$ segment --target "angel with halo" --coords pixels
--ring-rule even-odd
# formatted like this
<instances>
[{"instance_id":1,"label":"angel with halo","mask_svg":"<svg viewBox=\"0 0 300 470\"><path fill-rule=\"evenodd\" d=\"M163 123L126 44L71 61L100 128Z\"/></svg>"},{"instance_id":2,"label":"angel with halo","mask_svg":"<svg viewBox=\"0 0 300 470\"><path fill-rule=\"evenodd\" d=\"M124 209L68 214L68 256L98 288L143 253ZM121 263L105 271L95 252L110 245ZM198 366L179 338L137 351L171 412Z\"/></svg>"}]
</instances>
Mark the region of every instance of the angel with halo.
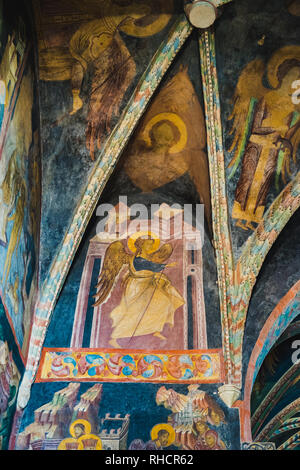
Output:
<instances>
[{"instance_id":1,"label":"angel with halo","mask_svg":"<svg viewBox=\"0 0 300 470\"><path fill-rule=\"evenodd\" d=\"M244 69L239 78L234 96L234 105L232 114L229 118L232 122L231 132L234 136L233 142L229 151L234 151L234 155L228 166L233 168L228 179L232 178L241 162L241 172L236 186L232 217L237 220L236 225L245 230L254 229L253 223L260 223L263 216L269 191L274 179L278 191L280 175L285 184L287 175L291 177L290 164L292 159L296 164L296 156L300 141L300 105L294 102L292 98L294 83L300 79L300 46L287 46L276 51L266 65L261 59L256 59L250 62ZM266 77L270 88L263 86Z\"/></svg>"},{"instance_id":2,"label":"angel with halo","mask_svg":"<svg viewBox=\"0 0 300 470\"><path fill-rule=\"evenodd\" d=\"M118 340L124 338L130 338L152 334L164 342L167 338L161 335L165 325L170 324L173 328L175 311L185 303L184 299L163 272L166 267L174 267L176 263L165 264L174 251L171 243L165 243L160 248L160 239L150 232L139 232L128 238L128 246L133 254L128 254L122 242L118 241L111 243L106 252L102 269L98 280L95 306L102 304L108 299L123 268L127 271L122 280L122 297L118 306L114 308L110 314L113 328L109 344L115 348L120 348Z\"/></svg>"}]
</instances>

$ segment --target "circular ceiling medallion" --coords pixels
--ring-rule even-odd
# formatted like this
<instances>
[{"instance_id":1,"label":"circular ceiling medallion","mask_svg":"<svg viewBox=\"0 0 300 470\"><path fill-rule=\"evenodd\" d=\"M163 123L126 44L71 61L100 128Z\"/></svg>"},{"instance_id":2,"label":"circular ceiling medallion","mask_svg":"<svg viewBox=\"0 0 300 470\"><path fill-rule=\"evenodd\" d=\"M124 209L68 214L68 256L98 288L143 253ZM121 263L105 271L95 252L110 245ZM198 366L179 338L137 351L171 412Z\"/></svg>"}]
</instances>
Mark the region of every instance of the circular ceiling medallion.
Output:
<instances>
[{"instance_id":1,"label":"circular ceiling medallion","mask_svg":"<svg viewBox=\"0 0 300 470\"><path fill-rule=\"evenodd\" d=\"M207 1L197 1L197 2L187 5L185 9L187 16L190 22L194 27L204 29L209 27L213 24L217 17L217 11L214 5Z\"/></svg>"}]
</instances>

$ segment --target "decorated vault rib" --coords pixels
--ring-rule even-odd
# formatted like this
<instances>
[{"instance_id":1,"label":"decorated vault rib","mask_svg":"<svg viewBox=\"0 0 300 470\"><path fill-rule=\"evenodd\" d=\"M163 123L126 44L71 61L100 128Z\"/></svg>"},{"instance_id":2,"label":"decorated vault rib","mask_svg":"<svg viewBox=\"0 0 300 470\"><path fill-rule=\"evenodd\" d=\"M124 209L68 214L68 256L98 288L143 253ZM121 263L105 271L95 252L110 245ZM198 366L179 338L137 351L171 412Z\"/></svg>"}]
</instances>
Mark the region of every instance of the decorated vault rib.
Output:
<instances>
[{"instance_id":1,"label":"decorated vault rib","mask_svg":"<svg viewBox=\"0 0 300 470\"><path fill-rule=\"evenodd\" d=\"M138 382L170 383L174 382L189 383L222 383L223 379L222 360L222 350L198 351L154 351L148 352L129 350L121 350L117 351L92 349L85 350L81 349L48 349L44 348L36 382L63 381L85 381Z\"/></svg>"},{"instance_id":2,"label":"decorated vault rib","mask_svg":"<svg viewBox=\"0 0 300 470\"><path fill-rule=\"evenodd\" d=\"M257 359L254 372L252 384L253 385L258 373L265 358L272 347L291 322L300 314L300 290L294 295L294 297L285 308L284 313L275 319L270 329L267 337L264 343L263 348ZM300 283L299 281L294 288L298 285L300 289Z\"/></svg>"},{"instance_id":3,"label":"decorated vault rib","mask_svg":"<svg viewBox=\"0 0 300 470\"><path fill-rule=\"evenodd\" d=\"M251 394L256 377L265 358L275 343L278 343L284 336L283 332L287 330L288 325L292 326L293 319L299 314L300 304L300 281L297 281L292 287L286 295L282 298L269 316L262 329L254 347L247 367L247 373L244 388L244 397L243 406L239 410L243 412L244 416L248 416L247 425L246 421L242 420L242 436L245 441L252 441L252 432L250 420L251 398Z\"/></svg>"},{"instance_id":4,"label":"decorated vault rib","mask_svg":"<svg viewBox=\"0 0 300 470\"><path fill-rule=\"evenodd\" d=\"M149 101L176 55L190 34L192 29L185 17L181 16L172 27L167 38L154 56L148 68L144 74L133 95L121 116L119 123L113 131L96 163L83 197L76 211L68 232L65 237L60 251L56 256L47 279L44 283L36 310L32 330L26 369L20 388L18 398L18 408L24 408L29 400L31 386L35 376L40 358L42 348L50 318L59 294L65 280L75 254L101 193L105 186L121 154L145 109Z\"/></svg>"},{"instance_id":5,"label":"decorated vault rib","mask_svg":"<svg viewBox=\"0 0 300 470\"><path fill-rule=\"evenodd\" d=\"M300 173L292 180L276 199L266 213L263 219L251 237L247 240L241 256L238 261L235 271L235 279L231 289L229 300L230 324L230 348L231 360L233 367L233 381L236 386L241 387L242 375L242 349L245 323L250 299L256 280L265 259L269 251L279 235L291 217L299 207L300 203Z\"/></svg>"},{"instance_id":6,"label":"decorated vault rib","mask_svg":"<svg viewBox=\"0 0 300 470\"><path fill-rule=\"evenodd\" d=\"M300 402L300 398L287 405L284 409L274 416L270 422L265 426L255 439L255 442L264 441L270 438L271 435L278 429L288 420L295 416L299 412Z\"/></svg>"},{"instance_id":7,"label":"decorated vault rib","mask_svg":"<svg viewBox=\"0 0 300 470\"><path fill-rule=\"evenodd\" d=\"M280 400L287 390L298 382L300 378L300 364L294 364L280 379L270 391L259 406L255 412L251 420L252 430L254 437L258 434L259 430L267 419L269 414L276 405Z\"/></svg>"},{"instance_id":8,"label":"decorated vault rib","mask_svg":"<svg viewBox=\"0 0 300 470\"><path fill-rule=\"evenodd\" d=\"M200 37L199 42L203 88L206 115L207 137L207 148L209 161L211 184L211 195L214 231L214 243L217 257L218 279L220 302L222 321L223 342L226 378L226 382L231 383L231 378L230 339L229 322L227 310L227 292L232 280L233 264L233 257L228 225L228 215L226 195L225 175L224 156L222 138L222 128L220 110L220 106L215 49L215 40L214 33L210 30L206 30Z\"/></svg>"},{"instance_id":9,"label":"decorated vault rib","mask_svg":"<svg viewBox=\"0 0 300 470\"><path fill-rule=\"evenodd\" d=\"M300 442L300 432L298 432L292 436L280 446L279 446L277 450L291 450L295 449L299 446Z\"/></svg>"}]
</instances>

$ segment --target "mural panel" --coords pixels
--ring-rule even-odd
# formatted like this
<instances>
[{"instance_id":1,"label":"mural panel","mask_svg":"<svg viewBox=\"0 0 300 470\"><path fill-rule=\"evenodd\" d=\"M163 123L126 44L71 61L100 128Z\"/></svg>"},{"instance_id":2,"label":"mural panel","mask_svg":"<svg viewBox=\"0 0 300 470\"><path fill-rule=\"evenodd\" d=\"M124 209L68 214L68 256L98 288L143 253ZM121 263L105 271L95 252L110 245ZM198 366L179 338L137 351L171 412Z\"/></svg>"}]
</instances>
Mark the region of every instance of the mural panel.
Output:
<instances>
[{"instance_id":1,"label":"mural panel","mask_svg":"<svg viewBox=\"0 0 300 470\"><path fill-rule=\"evenodd\" d=\"M42 138L43 142L43 171L44 181L42 235L42 254L44 261L42 268L42 278L46 275L55 251L70 223L77 204L82 195L94 162L99 156L108 137L115 126L134 89L157 49L177 17L179 2L174 0L149 2L139 0L135 2L103 1L44 1L34 3L39 46L42 120L44 126ZM47 229L49 222L54 230L54 239L48 240ZM58 202L63 195L65 202L63 209ZM62 181L68 181L68 185L63 184L64 189L62 192ZM57 217L59 211L62 217Z\"/></svg>"},{"instance_id":2,"label":"mural panel","mask_svg":"<svg viewBox=\"0 0 300 470\"><path fill-rule=\"evenodd\" d=\"M83 385L71 383L67 386L44 384L34 384L35 404L31 405L23 419L17 441L17 449L44 450L187 450L212 450L237 449L239 445L233 437L233 433L238 434L238 430L233 421L238 411L224 409L213 389L196 385L184 386L145 385L141 384L109 384Z\"/></svg>"},{"instance_id":3,"label":"mural panel","mask_svg":"<svg viewBox=\"0 0 300 470\"><path fill-rule=\"evenodd\" d=\"M236 4L228 5L216 29L218 71L219 75L222 117L224 126L225 152L227 167L227 183L233 240L236 254L240 252L241 247L248 237L257 226L271 203L289 181L293 179L299 170L299 84L300 72L298 31L299 27L299 18L296 14L295 6L278 0L262 10L258 1L250 5L243 1ZM224 32L229 26L234 33L224 40ZM244 46L240 48L234 47L233 38ZM259 23L254 19L258 11L261 15Z\"/></svg>"},{"instance_id":4,"label":"mural panel","mask_svg":"<svg viewBox=\"0 0 300 470\"><path fill-rule=\"evenodd\" d=\"M42 364L39 373L39 380L80 380L180 382L221 382L223 377L223 364L216 278L216 270L211 239L211 216L209 176L206 149L206 134L203 113L197 37L195 35L183 50L179 60L174 64L167 79L152 102L123 155L117 168L99 202L99 206L92 218L55 309L46 338ZM192 117L196 114L199 119L199 127L191 126ZM215 326L207 332L208 317ZM138 172L137 167L142 167L144 172ZM62 330L58 327L61 321L64 326Z\"/></svg>"},{"instance_id":5,"label":"mural panel","mask_svg":"<svg viewBox=\"0 0 300 470\"><path fill-rule=\"evenodd\" d=\"M0 271L0 291L16 340L20 347L21 353L25 358L27 349L38 279L39 230L40 210L40 163L39 124L36 91L36 83L33 52L31 41L31 32L28 26L26 13L20 9L18 16L14 14L14 3L5 1L0 3L2 16L0 72L2 96L1 113L0 154Z\"/></svg>"},{"instance_id":6,"label":"mural panel","mask_svg":"<svg viewBox=\"0 0 300 470\"><path fill-rule=\"evenodd\" d=\"M8 446L12 425L14 415L16 407L17 392L21 375L24 369L24 366L21 360L11 329L7 320L4 306L0 300L0 450L6 450Z\"/></svg>"}]
</instances>

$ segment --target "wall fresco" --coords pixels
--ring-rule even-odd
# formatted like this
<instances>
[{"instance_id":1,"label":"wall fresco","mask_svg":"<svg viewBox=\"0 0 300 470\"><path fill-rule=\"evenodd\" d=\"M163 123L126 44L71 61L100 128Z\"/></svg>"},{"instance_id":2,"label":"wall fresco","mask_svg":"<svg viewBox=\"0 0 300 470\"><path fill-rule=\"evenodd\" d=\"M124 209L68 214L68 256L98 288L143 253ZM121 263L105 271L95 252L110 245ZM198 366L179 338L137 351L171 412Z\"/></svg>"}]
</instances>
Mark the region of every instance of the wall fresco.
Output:
<instances>
[{"instance_id":1,"label":"wall fresco","mask_svg":"<svg viewBox=\"0 0 300 470\"><path fill-rule=\"evenodd\" d=\"M299 40L297 34L299 18L290 12L286 2L277 1L262 11L258 1L251 8L245 1L227 6L216 28L217 58L220 87L222 118L224 128L226 171L232 236L235 255L239 254L243 244L257 226L266 210L285 185L294 178L299 168L299 148L298 144L299 126L299 105L296 96L296 83L300 76L299 57ZM234 34L224 40L224 32L229 24ZM243 47L237 48L231 40L238 38ZM259 10L262 15L258 24L255 20L255 16ZM236 20L242 16L243 22ZM280 22L275 21L279 16Z\"/></svg>"},{"instance_id":2,"label":"wall fresco","mask_svg":"<svg viewBox=\"0 0 300 470\"><path fill-rule=\"evenodd\" d=\"M6 450L8 446L16 405L19 382L24 369L24 365L21 360L18 348L15 342L13 334L7 319L6 313L2 303L0 300L0 450Z\"/></svg>"},{"instance_id":3,"label":"wall fresco","mask_svg":"<svg viewBox=\"0 0 300 470\"><path fill-rule=\"evenodd\" d=\"M13 12L14 5L8 2L1 2L3 19L3 27L1 31L1 50L0 71L3 96L1 133L0 138L0 211L1 232L0 237L0 290L2 299L5 304L11 325L15 333L15 337L25 358L27 350L34 305L37 290L38 274L40 200L40 163L39 124L36 91L36 83L31 33L26 14L22 9L16 17Z\"/></svg>"},{"instance_id":4,"label":"wall fresco","mask_svg":"<svg viewBox=\"0 0 300 470\"><path fill-rule=\"evenodd\" d=\"M198 46L195 37L182 53L182 57L171 70L169 80L164 84L149 108L122 158L120 165L98 204L110 204L117 212L119 218L125 217L123 222L133 217L137 205L143 203L149 210L151 203L156 204L157 210L152 217L137 221L130 220L130 231L128 236L122 232L121 220L117 234L109 232L108 224L100 234L96 233L101 217L94 214L57 305L45 342L45 347L55 348L92 348L97 350L116 349L151 351L169 351L200 350L220 347L220 335L215 335L212 329L208 335L206 326L208 315L218 317L218 302L211 303L211 295L216 296L215 269L210 238L211 228L210 221L211 215L207 157L205 151L205 132L201 98L201 81L193 73L198 63L198 57L188 52ZM173 230L182 211L178 210L171 214L170 208L173 203L196 203L205 202L205 229L200 235L203 246L189 254L185 247L185 238L179 239ZM158 172L163 172L166 157L173 160L175 170L160 181L151 178L150 169L153 165L153 159ZM171 219L171 230L168 236L158 236L151 228ZM189 125L189 116L195 111L201 120L198 130ZM135 166L141 158L145 173L136 181ZM200 154L198 161L201 176L197 181L194 154ZM147 264L141 272L136 264L140 258ZM61 338L56 327L63 320L64 327ZM126 199L125 206L118 202L120 190ZM138 297L138 305L135 300L130 305L131 291ZM183 232L195 231L194 227L183 226ZM157 141L151 141L154 132ZM73 308L73 317L69 312Z\"/></svg>"},{"instance_id":5,"label":"wall fresco","mask_svg":"<svg viewBox=\"0 0 300 470\"><path fill-rule=\"evenodd\" d=\"M222 351L190 351L184 354L165 350L163 355L161 351L146 353L131 350L115 352L89 349L85 351L81 349L69 351L65 351L44 349L40 367L36 380L37 382L64 381L95 381L104 380L114 382L160 382L205 383L215 383L223 381L222 360Z\"/></svg>"},{"instance_id":6,"label":"wall fresco","mask_svg":"<svg viewBox=\"0 0 300 470\"><path fill-rule=\"evenodd\" d=\"M228 410L222 406L213 389L196 385L186 387L177 385L171 386L132 384L78 384L72 383L68 385L34 384L35 403L32 403L24 416L17 441L17 449L46 450L132 450L205 450L218 450L226 448L239 448L236 440L229 441L236 430L236 423L230 426L238 410Z\"/></svg>"},{"instance_id":7,"label":"wall fresco","mask_svg":"<svg viewBox=\"0 0 300 470\"><path fill-rule=\"evenodd\" d=\"M143 73L177 17L179 1L132 2L104 1L50 1L34 2L39 48L40 66L39 70L41 99L43 155L43 173L44 181L43 190L42 245L41 255L43 259L41 276L44 280L57 247L61 242L70 223L77 204L84 192L90 173L106 142ZM47 230L49 223L53 229L53 241L48 239ZM54 194L63 196L65 203L61 206ZM68 186L62 185L62 181L68 181ZM57 211L61 212L61 217L57 218Z\"/></svg>"}]
</instances>

